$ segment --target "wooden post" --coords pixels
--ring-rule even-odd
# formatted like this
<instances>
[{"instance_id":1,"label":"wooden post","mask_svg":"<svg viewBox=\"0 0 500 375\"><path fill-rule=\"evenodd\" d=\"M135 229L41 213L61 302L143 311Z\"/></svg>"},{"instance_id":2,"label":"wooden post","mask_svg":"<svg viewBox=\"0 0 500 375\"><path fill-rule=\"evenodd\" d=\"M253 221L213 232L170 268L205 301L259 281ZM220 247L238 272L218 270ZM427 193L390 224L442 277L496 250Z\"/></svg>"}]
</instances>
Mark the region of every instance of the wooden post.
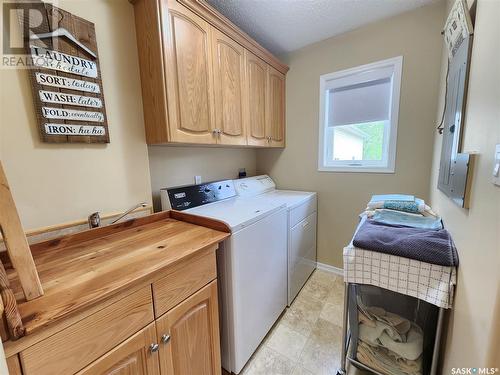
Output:
<instances>
[{"instance_id":1,"label":"wooden post","mask_svg":"<svg viewBox=\"0 0 500 375\"><path fill-rule=\"evenodd\" d=\"M1 261L0 262L0 293L3 303L2 307L4 310L8 329L11 340L16 340L25 335L25 329L22 322L21 317L18 310L16 299L12 290L11 290L7 275L5 270Z\"/></svg>"},{"instance_id":2,"label":"wooden post","mask_svg":"<svg viewBox=\"0 0 500 375\"><path fill-rule=\"evenodd\" d=\"M0 227L10 260L17 273L22 289L27 300L32 300L43 295L43 290L33 258L24 232L16 208L1 162L0 163Z\"/></svg>"}]
</instances>

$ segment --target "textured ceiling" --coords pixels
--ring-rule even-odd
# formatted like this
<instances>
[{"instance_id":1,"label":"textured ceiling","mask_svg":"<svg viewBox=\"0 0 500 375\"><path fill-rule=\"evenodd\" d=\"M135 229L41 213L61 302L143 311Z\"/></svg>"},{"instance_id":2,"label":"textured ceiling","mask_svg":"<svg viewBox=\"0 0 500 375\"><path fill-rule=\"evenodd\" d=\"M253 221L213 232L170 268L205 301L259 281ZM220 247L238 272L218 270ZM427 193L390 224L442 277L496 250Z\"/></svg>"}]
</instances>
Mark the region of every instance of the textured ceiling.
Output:
<instances>
[{"instance_id":1,"label":"textured ceiling","mask_svg":"<svg viewBox=\"0 0 500 375\"><path fill-rule=\"evenodd\" d=\"M401 13L439 0L206 0L212 5L261 44L275 54L281 54L295 50L310 44L348 31L369 23Z\"/></svg>"}]
</instances>

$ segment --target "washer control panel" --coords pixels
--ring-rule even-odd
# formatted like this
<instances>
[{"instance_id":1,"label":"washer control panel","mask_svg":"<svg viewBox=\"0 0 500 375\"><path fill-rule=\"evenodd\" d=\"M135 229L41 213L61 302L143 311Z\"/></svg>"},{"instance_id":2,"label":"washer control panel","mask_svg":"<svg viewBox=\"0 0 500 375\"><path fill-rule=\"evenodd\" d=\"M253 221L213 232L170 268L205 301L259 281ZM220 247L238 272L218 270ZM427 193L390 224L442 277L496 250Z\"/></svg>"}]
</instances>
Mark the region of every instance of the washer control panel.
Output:
<instances>
[{"instance_id":1,"label":"washer control panel","mask_svg":"<svg viewBox=\"0 0 500 375\"><path fill-rule=\"evenodd\" d=\"M222 180L224 181L219 181L179 187L164 189L161 190L162 200L162 209L186 210L187 209L219 201L236 196L235 188L232 180ZM165 202L165 195L168 196L169 206L167 206L167 202Z\"/></svg>"},{"instance_id":2,"label":"washer control panel","mask_svg":"<svg viewBox=\"0 0 500 375\"><path fill-rule=\"evenodd\" d=\"M239 196L253 196L257 195L274 190L276 186L274 182L268 175L264 175L235 180L234 179L235 187L236 191Z\"/></svg>"}]
</instances>

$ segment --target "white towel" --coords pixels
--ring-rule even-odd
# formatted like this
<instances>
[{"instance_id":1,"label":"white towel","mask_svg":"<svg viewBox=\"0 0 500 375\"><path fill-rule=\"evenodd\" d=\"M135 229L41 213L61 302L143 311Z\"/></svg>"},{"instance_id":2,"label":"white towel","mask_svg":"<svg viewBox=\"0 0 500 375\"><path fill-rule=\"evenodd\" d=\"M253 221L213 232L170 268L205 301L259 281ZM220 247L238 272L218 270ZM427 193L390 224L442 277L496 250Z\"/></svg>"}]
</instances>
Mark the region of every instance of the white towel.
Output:
<instances>
[{"instance_id":1,"label":"white towel","mask_svg":"<svg viewBox=\"0 0 500 375\"><path fill-rule=\"evenodd\" d=\"M385 347L405 359L414 360L418 359L422 353L423 349L423 335L421 329L417 326L413 324L404 339L395 328L383 322L376 320L375 323L375 327L371 327L368 325L363 323L359 324L359 338L369 344L376 347L378 346Z\"/></svg>"}]
</instances>

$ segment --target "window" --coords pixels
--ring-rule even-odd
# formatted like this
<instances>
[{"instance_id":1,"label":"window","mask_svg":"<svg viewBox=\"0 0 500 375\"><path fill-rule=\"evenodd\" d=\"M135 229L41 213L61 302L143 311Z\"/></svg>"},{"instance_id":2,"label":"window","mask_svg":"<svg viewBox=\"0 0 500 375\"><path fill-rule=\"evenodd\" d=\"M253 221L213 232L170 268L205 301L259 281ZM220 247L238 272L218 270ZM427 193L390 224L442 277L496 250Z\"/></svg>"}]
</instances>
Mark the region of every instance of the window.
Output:
<instances>
[{"instance_id":1,"label":"window","mask_svg":"<svg viewBox=\"0 0 500 375\"><path fill-rule=\"evenodd\" d=\"M402 56L338 72L328 74L320 76L320 92L319 151L318 170L323 171L366 172L393 173L395 169L396 143L402 63Z\"/></svg>"}]
</instances>

